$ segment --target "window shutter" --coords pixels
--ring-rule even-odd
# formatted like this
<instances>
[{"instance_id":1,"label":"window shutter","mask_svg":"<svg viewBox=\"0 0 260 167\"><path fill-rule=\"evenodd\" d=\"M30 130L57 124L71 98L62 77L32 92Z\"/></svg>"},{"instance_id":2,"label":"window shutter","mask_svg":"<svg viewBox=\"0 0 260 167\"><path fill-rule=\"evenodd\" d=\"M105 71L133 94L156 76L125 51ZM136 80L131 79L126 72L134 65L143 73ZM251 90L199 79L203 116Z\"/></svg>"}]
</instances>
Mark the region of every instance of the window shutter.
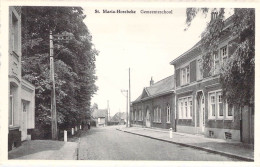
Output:
<instances>
[{"instance_id":1,"label":"window shutter","mask_svg":"<svg viewBox=\"0 0 260 167\"><path fill-rule=\"evenodd\" d=\"M211 57L210 55L210 60L208 61L210 61L208 65L204 65L203 63L203 78L206 78L212 75L211 72L212 74L212 70L215 70L211 68L214 68L214 62L213 64L214 59L213 54Z\"/></svg>"},{"instance_id":2,"label":"window shutter","mask_svg":"<svg viewBox=\"0 0 260 167\"><path fill-rule=\"evenodd\" d=\"M180 86L180 69L177 69L176 72L176 87Z\"/></svg>"},{"instance_id":3,"label":"window shutter","mask_svg":"<svg viewBox=\"0 0 260 167\"><path fill-rule=\"evenodd\" d=\"M195 60L191 62L190 65L190 82L196 81L196 71L197 73L196 66L196 60Z\"/></svg>"}]
</instances>

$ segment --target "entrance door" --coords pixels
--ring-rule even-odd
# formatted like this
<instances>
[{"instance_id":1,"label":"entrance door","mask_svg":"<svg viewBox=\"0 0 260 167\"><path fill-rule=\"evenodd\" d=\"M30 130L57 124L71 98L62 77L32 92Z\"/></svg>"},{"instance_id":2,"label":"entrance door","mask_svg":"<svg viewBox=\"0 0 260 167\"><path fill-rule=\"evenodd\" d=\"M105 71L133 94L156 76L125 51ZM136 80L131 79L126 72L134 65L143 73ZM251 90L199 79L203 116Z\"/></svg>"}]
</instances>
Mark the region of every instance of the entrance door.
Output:
<instances>
[{"instance_id":1,"label":"entrance door","mask_svg":"<svg viewBox=\"0 0 260 167\"><path fill-rule=\"evenodd\" d=\"M146 127L151 127L150 117L150 113L149 109L147 109L146 116Z\"/></svg>"},{"instance_id":2,"label":"entrance door","mask_svg":"<svg viewBox=\"0 0 260 167\"><path fill-rule=\"evenodd\" d=\"M23 117L22 122L22 141L25 140L27 140L27 114L28 110L27 112L28 107L28 103L27 103L23 101L22 104L22 119Z\"/></svg>"},{"instance_id":3,"label":"entrance door","mask_svg":"<svg viewBox=\"0 0 260 167\"><path fill-rule=\"evenodd\" d=\"M200 104L199 103L200 115L200 122L199 120L200 125L200 129L201 133L204 133L205 129L205 100L203 95L201 95L200 98L199 102Z\"/></svg>"}]
</instances>

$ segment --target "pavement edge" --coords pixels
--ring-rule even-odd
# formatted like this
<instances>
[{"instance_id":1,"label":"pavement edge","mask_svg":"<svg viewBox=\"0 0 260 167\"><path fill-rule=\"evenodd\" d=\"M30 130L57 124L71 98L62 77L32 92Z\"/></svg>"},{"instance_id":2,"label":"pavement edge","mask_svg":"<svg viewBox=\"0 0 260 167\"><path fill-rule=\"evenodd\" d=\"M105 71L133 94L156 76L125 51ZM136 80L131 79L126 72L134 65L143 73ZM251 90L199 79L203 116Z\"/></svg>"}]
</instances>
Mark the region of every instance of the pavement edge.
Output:
<instances>
[{"instance_id":1,"label":"pavement edge","mask_svg":"<svg viewBox=\"0 0 260 167\"><path fill-rule=\"evenodd\" d=\"M219 151L203 147L200 147L193 145L182 143L171 141L163 139L157 138L150 136L136 133L123 130L116 128L116 130L121 131L127 133L136 135L149 138L157 140L179 145L192 148L201 150L206 151L211 153L215 153L221 155L228 156L226 157L234 158L250 162L254 162L254 159L248 157L244 157L242 156L229 153L221 151Z\"/></svg>"}]
</instances>

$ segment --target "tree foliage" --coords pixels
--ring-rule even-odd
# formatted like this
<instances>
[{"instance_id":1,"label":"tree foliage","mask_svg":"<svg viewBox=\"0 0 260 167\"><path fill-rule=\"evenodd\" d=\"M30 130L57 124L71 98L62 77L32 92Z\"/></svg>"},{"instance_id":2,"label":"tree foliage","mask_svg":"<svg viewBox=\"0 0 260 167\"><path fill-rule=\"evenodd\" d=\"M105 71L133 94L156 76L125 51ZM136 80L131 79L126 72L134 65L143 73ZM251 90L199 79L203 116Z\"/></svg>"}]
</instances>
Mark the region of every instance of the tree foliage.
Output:
<instances>
[{"instance_id":1,"label":"tree foliage","mask_svg":"<svg viewBox=\"0 0 260 167\"><path fill-rule=\"evenodd\" d=\"M23 77L32 83L36 86L36 95L35 99L36 103L36 107L35 111L36 115L36 128L40 128L51 124L50 115L51 90L52 86L50 79L49 64L49 35L50 29L55 34L61 33L66 31L72 33L75 38L67 44L54 43L54 54L56 97L56 102L58 125L61 128L72 127L85 121L89 114L90 110L90 102L92 97L97 90L97 86L94 84L97 78L95 75L95 62L98 51L93 48L92 37L87 27L83 21L86 17L83 12L83 9L78 7L22 7L22 51L23 55L22 72Z\"/></svg>"},{"instance_id":2,"label":"tree foliage","mask_svg":"<svg viewBox=\"0 0 260 167\"><path fill-rule=\"evenodd\" d=\"M228 61L224 63L221 67L220 74L220 82L222 86L223 90L223 98L227 99L228 103L237 105L241 106L254 104L255 62L255 10L250 8L234 8L234 14L228 18L225 18L226 9L222 8L221 9L197 8L187 8L186 11L186 23L188 28L191 24L192 20L196 17L198 13L203 13L206 17L208 13L217 12L217 17L209 22L204 32L202 33L200 42L203 55L202 57L203 63L203 67L204 71L209 71L209 75L213 75L213 55L218 53L218 49L219 45L224 38L228 37L231 41L228 45L229 54ZM229 26L227 29L227 24Z\"/></svg>"}]
</instances>

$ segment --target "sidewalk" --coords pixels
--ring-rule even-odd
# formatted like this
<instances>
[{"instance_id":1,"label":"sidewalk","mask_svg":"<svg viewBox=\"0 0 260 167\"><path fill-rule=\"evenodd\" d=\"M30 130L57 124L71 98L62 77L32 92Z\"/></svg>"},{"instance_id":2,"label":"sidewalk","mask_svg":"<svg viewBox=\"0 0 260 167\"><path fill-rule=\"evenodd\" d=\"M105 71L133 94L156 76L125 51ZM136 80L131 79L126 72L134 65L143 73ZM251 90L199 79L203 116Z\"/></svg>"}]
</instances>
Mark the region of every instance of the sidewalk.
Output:
<instances>
[{"instance_id":1,"label":"sidewalk","mask_svg":"<svg viewBox=\"0 0 260 167\"><path fill-rule=\"evenodd\" d=\"M21 146L15 149L8 152L8 159L19 159L38 160L76 160L77 158L77 149L78 143L76 142L65 142L61 141L43 140L30 140L32 141L27 141L23 142Z\"/></svg>"},{"instance_id":2,"label":"sidewalk","mask_svg":"<svg viewBox=\"0 0 260 167\"><path fill-rule=\"evenodd\" d=\"M172 143L177 144L184 146L206 151L234 158L237 158L246 161L254 161L254 149L252 145L250 145L238 142L233 142L220 139L205 138L204 136L200 136L189 134L173 132L173 136L174 137L170 138L169 133L169 131L155 129L138 127L133 127L129 128L123 127L119 127L121 128L117 128L117 130L133 134L150 138L158 140Z\"/></svg>"}]
</instances>

